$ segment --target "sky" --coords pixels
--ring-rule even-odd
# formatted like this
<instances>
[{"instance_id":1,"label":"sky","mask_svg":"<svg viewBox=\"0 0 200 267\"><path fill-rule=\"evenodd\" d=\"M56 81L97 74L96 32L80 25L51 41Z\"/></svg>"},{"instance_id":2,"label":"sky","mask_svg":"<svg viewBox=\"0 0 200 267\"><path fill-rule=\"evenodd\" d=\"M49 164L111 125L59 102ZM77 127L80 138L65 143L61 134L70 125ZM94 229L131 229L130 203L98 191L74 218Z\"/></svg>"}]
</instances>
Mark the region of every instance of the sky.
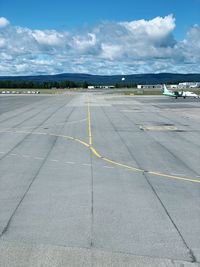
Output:
<instances>
[{"instance_id":1,"label":"sky","mask_svg":"<svg viewBox=\"0 0 200 267\"><path fill-rule=\"evenodd\" d=\"M113 1L105 0L97 1L87 0L83 1L79 0L70 1L64 0L53 1L49 0L0 0L0 76L9 75L27 75L69 73L85 73L106 75L119 74L158 73L162 72L185 73L200 73L200 0L121 0Z\"/></svg>"}]
</instances>

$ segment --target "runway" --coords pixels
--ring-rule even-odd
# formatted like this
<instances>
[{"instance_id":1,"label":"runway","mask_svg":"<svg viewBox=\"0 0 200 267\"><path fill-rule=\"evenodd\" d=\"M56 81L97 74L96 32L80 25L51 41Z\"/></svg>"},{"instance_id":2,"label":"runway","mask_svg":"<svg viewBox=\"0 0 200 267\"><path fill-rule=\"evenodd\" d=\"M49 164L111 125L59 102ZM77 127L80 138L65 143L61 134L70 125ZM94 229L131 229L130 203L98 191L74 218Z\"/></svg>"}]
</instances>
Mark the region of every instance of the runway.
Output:
<instances>
[{"instance_id":1,"label":"runway","mask_svg":"<svg viewBox=\"0 0 200 267\"><path fill-rule=\"evenodd\" d=\"M140 97L89 92L68 94L59 96L0 96L0 262L0 266L28 266L47 266L199 266L200 258L200 119L200 99L174 99L166 97Z\"/></svg>"}]
</instances>

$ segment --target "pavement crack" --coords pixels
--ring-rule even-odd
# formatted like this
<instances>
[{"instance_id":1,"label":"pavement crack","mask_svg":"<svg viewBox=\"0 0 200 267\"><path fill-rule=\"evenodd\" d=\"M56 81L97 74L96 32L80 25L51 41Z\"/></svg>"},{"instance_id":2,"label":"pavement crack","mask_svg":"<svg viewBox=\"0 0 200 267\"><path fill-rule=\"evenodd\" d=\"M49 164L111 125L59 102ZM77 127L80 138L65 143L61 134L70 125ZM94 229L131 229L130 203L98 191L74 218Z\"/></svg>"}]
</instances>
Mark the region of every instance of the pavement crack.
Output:
<instances>
[{"instance_id":1,"label":"pavement crack","mask_svg":"<svg viewBox=\"0 0 200 267\"><path fill-rule=\"evenodd\" d=\"M37 178L40 172L44 165L47 161L49 156L53 149L59 137L60 136L56 136L55 135L54 140L48 152L45 157L46 158L42 158L38 157L38 159L42 159L43 160L39 168L33 177L27 188L21 198L14 210L9 219L6 225L0 234L0 239L5 235L8 230L13 218L14 218L15 215L20 206L27 195L31 187ZM73 107L72 109L67 116L68 119L71 115L74 109ZM64 106L62 105L63 106L58 109L56 110L58 110ZM64 126L65 125L63 125L62 130ZM61 132L61 129L60 130Z\"/></svg>"},{"instance_id":2,"label":"pavement crack","mask_svg":"<svg viewBox=\"0 0 200 267\"><path fill-rule=\"evenodd\" d=\"M94 247L94 177L93 166L92 162L93 164L92 156L92 152L90 149L90 160L91 176L91 237L90 246L91 248Z\"/></svg>"},{"instance_id":3,"label":"pavement crack","mask_svg":"<svg viewBox=\"0 0 200 267\"><path fill-rule=\"evenodd\" d=\"M188 251L189 257L190 255L191 262L196 262L196 259L192 251L188 245L182 234L178 228L178 227L173 219L170 214L165 205L159 196L154 187L146 175L146 173L143 173L143 175L145 178L147 182L152 190L154 194L158 200L160 204L164 210L168 217L171 222L179 235L181 239Z\"/></svg>"},{"instance_id":4,"label":"pavement crack","mask_svg":"<svg viewBox=\"0 0 200 267\"><path fill-rule=\"evenodd\" d=\"M144 170L142 173L146 181L150 187L154 194L157 199L165 212L167 216L176 230L179 236L186 248L191 262L197 262L193 252L187 243L179 229L175 222L171 216L165 205L161 199L156 191L156 190L148 178L147 173L148 175L148 171ZM114 124L105 111L103 107L102 109L105 115L109 121L112 126L114 130L118 135L120 139L126 148L130 155L134 160L140 169L141 167L137 160L133 155L132 152L120 134L117 130Z\"/></svg>"},{"instance_id":5,"label":"pavement crack","mask_svg":"<svg viewBox=\"0 0 200 267\"><path fill-rule=\"evenodd\" d=\"M55 110L46 118L36 127L32 129L32 131L27 133L25 137L21 140L11 149L0 158L0 160L4 159L6 157L11 153L25 141L34 131L35 130L39 128L54 115L55 115L56 112L61 109L67 104L65 102L65 105L58 106L60 107L55 109L57 110ZM39 112L33 116L29 117L29 120L34 117L41 113L41 111ZM24 121L20 123L21 125Z\"/></svg>"},{"instance_id":6,"label":"pavement crack","mask_svg":"<svg viewBox=\"0 0 200 267\"><path fill-rule=\"evenodd\" d=\"M195 175L200 175L193 169L179 157L174 153L166 146L154 138L155 137L151 135L151 137L161 148L162 146L162 149L166 150L169 155L171 155L174 159L179 161L179 167L181 164L183 168L187 168L189 170ZM126 114L122 113L122 114L127 120L131 122L131 124L135 124L136 125ZM187 142L191 144L192 143L193 145L195 144L191 142L191 140L189 142L188 140L184 138ZM144 131L147 136L149 136L149 135L148 131ZM175 121L172 121L170 118L170 122L173 122ZM181 139L183 139L183 136L181 136ZM162 115L161 117L163 117Z\"/></svg>"},{"instance_id":7,"label":"pavement crack","mask_svg":"<svg viewBox=\"0 0 200 267\"><path fill-rule=\"evenodd\" d=\"M55 139L50 149L40 166L36 173L32 179L29 185L24 193L21 198L21 199L14 210L8 221L1 234L0 233L0 238L2 238L2 237L8 230L13 218L15 215L18 209L22 203L30 189L34 182L38 176L42 168L46 162L48 158L48 157L53 149L53 148L55 145L58 138L59 137L55 137Z\"/></svg>"}]
</instances>

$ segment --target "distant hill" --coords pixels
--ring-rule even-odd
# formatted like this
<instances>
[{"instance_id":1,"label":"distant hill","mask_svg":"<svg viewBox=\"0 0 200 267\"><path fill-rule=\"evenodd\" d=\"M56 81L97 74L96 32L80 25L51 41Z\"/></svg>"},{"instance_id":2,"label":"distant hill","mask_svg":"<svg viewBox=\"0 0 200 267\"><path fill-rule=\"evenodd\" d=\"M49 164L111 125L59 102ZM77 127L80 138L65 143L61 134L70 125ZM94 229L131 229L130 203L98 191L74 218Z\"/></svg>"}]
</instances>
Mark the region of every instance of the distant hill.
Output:
<instances>
[{"instance_id":1,"label":"distant hill","mask_svg":"<svg viewBox=\"0 0 200 267\"><path fill-rule=\"evenodd\" d=\"M113 85L117 83L136 84L152 84L171 83L175 83L187 81L190 82L196 82L196 81L200 82L200 74L180 74L168 73L148 74L144 74L122 75L92 75L88 74L68 73L62 73L64 74L51 75L47 75L25 76L0 76L0 80L21 81L32 81L39 82L56 81L58 82L68 80L66 81L82 82L86 82L90 84L96 84ZM125 80L123 82L122 79L124 76Z\"/></svg>"}]
</instances>

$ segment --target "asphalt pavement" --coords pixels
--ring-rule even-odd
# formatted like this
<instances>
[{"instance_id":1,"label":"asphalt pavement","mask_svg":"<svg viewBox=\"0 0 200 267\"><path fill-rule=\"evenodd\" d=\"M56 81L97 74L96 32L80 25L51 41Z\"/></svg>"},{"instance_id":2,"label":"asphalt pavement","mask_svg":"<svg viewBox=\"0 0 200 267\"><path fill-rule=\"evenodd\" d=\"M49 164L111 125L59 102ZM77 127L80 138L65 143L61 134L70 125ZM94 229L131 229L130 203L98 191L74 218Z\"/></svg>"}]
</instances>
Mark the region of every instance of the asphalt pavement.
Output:
<instances>
[{"instance_id":1,"label":"asphalt pavement","mask_svg":"<svg viewBox=\"0 0 200 267\"><path fill-rule=\"evenodd\" d=\"M200 99L175 99L162 96L149 97L126 96L114 94L110 95L96 92L74 93L57 96L0 96L0 266L35 266L170 266L200 266Z\"/></svg>"}]
</instances>

